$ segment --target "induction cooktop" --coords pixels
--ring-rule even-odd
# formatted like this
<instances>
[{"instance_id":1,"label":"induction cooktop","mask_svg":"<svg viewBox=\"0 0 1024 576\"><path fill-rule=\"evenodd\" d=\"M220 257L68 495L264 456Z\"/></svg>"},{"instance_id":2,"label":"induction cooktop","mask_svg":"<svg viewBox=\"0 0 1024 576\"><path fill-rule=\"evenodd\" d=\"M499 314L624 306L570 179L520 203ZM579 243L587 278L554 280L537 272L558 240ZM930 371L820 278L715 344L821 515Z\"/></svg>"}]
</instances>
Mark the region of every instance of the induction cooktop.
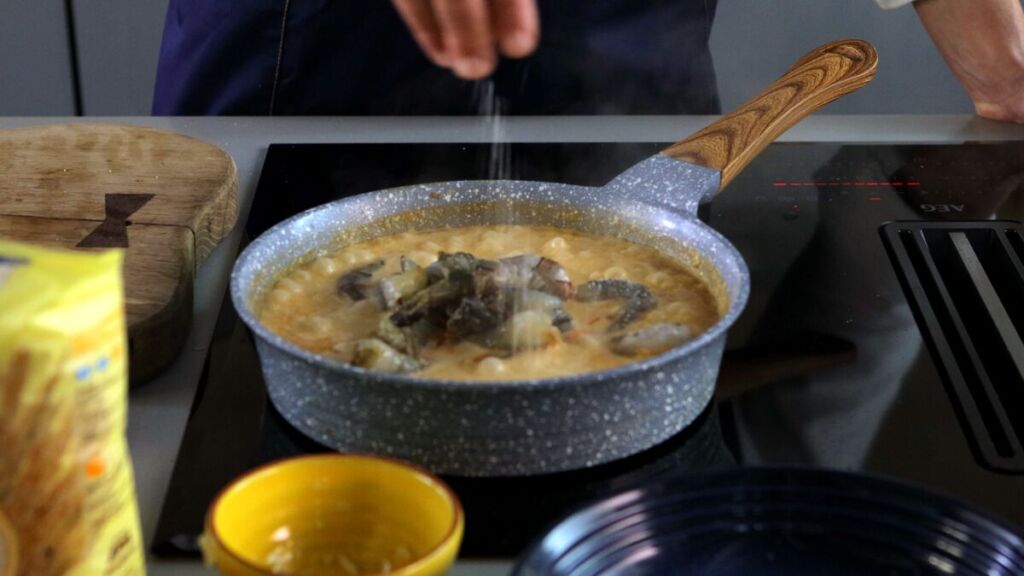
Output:
<instances>
[{"instance_id":1,"label":"induction cooktop","mask_svg":"<svg viewBox=\"0 0 1024 576\"><path fill-rule=\"evenodd\" d=\"M1024 220L1024 141L992 144L894 145L788 143L770 145L727 189L701 208L700 217L725 235L741 251L751 270L752 294L746 311L731 331L714 402L693 425L665 443L627 459L585 470L525 478L447 478L464 504L467 521L462 557L512 558L572 508L633 484L663 476L741 466L792 464L866 472L904 480L969 502L1024 527L1024 350L1017 348L1024 330L1024 242L1019 221ZM413 183L495 177L598 185L664 147L665 143L529 143L501 146L498 164L492 144L274 144L268 151L246 230L250 238L299 211L344 196ZM248 469L279 457L326 450L290 427L267 400L251 338L226 298L152 545L156 554L194 556L205 510L218 490Z\"/></svg>"}]
</instances>

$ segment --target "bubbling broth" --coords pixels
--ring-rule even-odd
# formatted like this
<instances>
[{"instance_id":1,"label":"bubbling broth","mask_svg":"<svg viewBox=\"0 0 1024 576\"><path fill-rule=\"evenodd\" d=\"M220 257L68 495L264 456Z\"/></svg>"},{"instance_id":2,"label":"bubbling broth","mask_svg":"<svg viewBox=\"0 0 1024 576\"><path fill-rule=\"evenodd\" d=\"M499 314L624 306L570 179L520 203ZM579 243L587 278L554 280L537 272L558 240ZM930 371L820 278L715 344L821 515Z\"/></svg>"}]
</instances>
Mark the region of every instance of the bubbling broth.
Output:
<instances>
[{"instance_id":1,"label":"bubbling broth","mask_svg":"<svg viewBox=\"0 0 1024 576\"><path fill-rule=\"evenodd\" d=\"M702 333L716 323L727 306L724 295L715 295L697 271L653 248L618 238L550 227L510 225L469 227L409 232L359 242L298 265L280 277L262 304L261 321L278 335L313 352L378 371L409 373L426 378L461 380L502 380L547 378L603 370L662 353Z\"/></svg>"}]
</instances>

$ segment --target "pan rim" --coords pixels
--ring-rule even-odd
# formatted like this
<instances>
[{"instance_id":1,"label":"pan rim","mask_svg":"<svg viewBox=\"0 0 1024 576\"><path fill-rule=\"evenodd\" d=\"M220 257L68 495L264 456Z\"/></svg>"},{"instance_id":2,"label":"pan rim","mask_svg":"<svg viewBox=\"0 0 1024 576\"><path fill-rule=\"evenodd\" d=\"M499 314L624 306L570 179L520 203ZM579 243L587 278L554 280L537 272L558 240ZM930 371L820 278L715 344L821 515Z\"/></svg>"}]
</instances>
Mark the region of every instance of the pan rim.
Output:
<instances>
[{"instance_id":1,"label":"pan rim","mask_svg":"<svg viewBox=\"0 0 1024 576\"><path fill-rule=\"evenodd\" d=\"M700 220L696 216L651 203L636 201L640 205L665 212L694 223L710 237L727 260L731 260L741 279L736 297L731 299L726 313L710 328L692 340L658 355L608 369L550 378L503 380L454 380L385 373L354 366L305 349L274 333L259 320L246 302L250 286L241 286L243 272L259 248L302 221L319 213L343 208L347 205L366 201L370 197L388 193L392 194L413 193L429 194L437 192L438 186L532 186L543 184L579 189L601 189L596 187L528 180L459 180L416 184L370 191L321 204L303 211L277 223L252 240L236 259L231 274L229 288L232 302L239 317L258 338L293 357L335 373L352 375L350 384L388 385L400 388L407 388L490 392L494 393L520 391L526 388L551 389L590 385L609 380L616 381L627 379L634 375L654 372L709 345L724 335L745 309L750 293L749 269L741 254L721 233ZM686 242L686 237L678 233L673 238ZM707 257L707 251L692 248Z\"/></svg>"}]
</instances>

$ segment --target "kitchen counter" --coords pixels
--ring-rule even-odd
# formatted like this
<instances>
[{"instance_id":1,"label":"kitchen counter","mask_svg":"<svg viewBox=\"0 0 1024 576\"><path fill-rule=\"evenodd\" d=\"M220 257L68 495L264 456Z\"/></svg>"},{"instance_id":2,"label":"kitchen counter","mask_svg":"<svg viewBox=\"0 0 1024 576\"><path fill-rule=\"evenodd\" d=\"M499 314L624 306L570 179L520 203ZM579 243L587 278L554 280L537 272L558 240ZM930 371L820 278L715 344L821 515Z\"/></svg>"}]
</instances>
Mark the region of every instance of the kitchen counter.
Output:
<instances>
[{"instance_id":1,"label":"kitchen counter","mask_svg":"<svg viewBox=\"0 0 1024 576\"><path fill-rule=\"evenodd\" d=\"M482 142L496 138L519 142L672 141L691 133L708 123L712 117L607 116L603 117L538 117L504 118L497 123L478 117L436 118L413 117L393 118L205 118L179 117L157 118L0 118L0 129L63 122L108 122L150 126L184 133L219 145L231 154L238 167L242 222L249 211L267 145L276 142ZM128 437L134 464L142 525L147 544L153 533L225 290L242 227L238 226L207 260L197 275L193 326L182 354L163 375L130 393ZM950 143L970 141L1024 140L1024 127L995 123L968 116L818 116L808 119L784 135L779 141L821 141L909 143ZM205 574L198 562L149 561L149 573L158 576ZM509 563L462 562L450 573L454 576L486 576L508 573Z\"/></svg>"}]
</instances>

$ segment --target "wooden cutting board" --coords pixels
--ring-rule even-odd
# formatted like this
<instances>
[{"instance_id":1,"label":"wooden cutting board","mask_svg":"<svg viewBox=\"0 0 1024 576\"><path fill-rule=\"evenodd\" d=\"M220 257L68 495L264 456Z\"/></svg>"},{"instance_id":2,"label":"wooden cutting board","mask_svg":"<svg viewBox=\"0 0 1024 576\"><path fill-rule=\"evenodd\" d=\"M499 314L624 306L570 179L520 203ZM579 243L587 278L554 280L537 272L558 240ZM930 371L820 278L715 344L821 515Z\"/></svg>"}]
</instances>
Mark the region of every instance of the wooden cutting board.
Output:
<instances>
[{"instance_id":1,"label":"wooden cutting board","mask_svg":"<svg viewBox=\"0 0 1024 576\"><path fill-rule=\"evenodd\" d=\"M237 171L231 156L216 146L180 134L143 127L99 124L66 124L0 131L0 237L58 247L93 250L117 247L125 250L124 272L129 339L131 383L136 384L152 378L175 358L187 337L192 313L193 279L197 268L233 227L238 216Z\"/></svg>"}]
</instances>

